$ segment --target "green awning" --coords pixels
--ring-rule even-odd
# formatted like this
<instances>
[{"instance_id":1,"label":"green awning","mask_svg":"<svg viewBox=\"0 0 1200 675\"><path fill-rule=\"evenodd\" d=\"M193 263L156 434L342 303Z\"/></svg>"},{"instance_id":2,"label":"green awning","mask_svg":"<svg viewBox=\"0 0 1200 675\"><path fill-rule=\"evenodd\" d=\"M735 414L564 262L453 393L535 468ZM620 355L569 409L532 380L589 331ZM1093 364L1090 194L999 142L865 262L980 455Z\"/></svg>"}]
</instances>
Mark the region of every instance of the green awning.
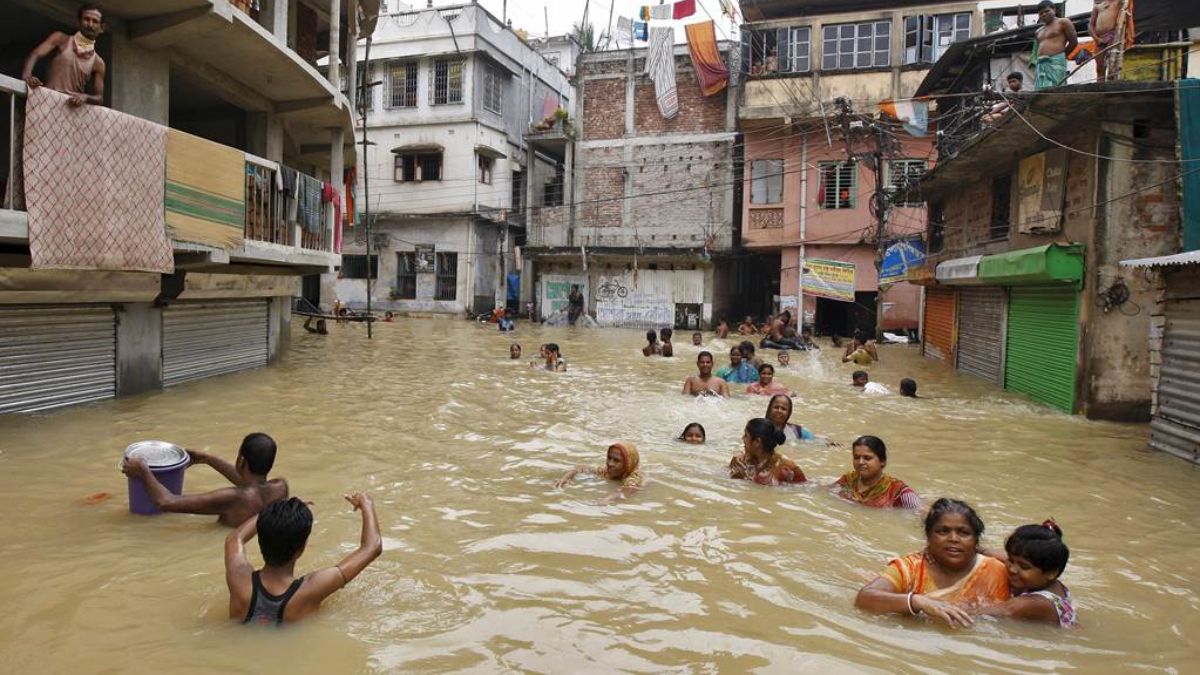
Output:
<instances>
[{"instance_id":1,"label":"green awning","mask_svg":"<svg viewBox=\"0 0 1200 675\"><path fill-rule=\"evenodd\" d=\"M1063 282L1082 283L1084 271L1083 246L1079 244L1052 244L983 257L978 266L978 279L984 283L991 285L1027 285Z\"/></svg>"}]
</instances>

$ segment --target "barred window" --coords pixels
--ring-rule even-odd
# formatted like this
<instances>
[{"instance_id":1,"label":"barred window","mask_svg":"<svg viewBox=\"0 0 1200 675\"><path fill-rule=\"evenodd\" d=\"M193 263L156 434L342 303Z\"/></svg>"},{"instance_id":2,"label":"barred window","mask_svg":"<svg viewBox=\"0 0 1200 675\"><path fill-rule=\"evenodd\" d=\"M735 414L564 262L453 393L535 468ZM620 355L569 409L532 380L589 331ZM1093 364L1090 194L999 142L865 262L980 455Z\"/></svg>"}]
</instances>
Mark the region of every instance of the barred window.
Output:
<instances>
[{"instance_id":1,"label":"barred window","mask_svg":"<svg viewBox=\"0 0 1200 675\"><path fill-rule=\"evenodd\" d=\"M857 165L851 162L820 162L819 167L821 179L818 197L821 208L832 209L854 209L857 201Z\"/></svg>"},{"instance_id":2,"label":"barred window","mask_svg":"<svg viewBox=\"0 0 1200 675\"><path fill-rule=\"evenodd\" d=\"M493 183L494 158L480 154L477 155L478 177L480 183L489 185Z\"/></svg>"},{"instance_id":3,"label":"barred window","mask_svg":"<svg viewBox=\"0 0 1200 675\"><path fill-rule=\"evenodd\" d=\"M416 252L397 252L397 278L394 294L399 299L416 299Z\"/></svg>"},{"instance_id":4,"label":"barred window","mask_svg":"<svg viewBox=\"0 0 1200 675\"><path fill-rule=\"evenodd\" d=\"M926 171L926 159L898 159L888 162L888 178L887 183L889 191L897 191L903 189L907 185L920 179ZM918 207L922 205L920 201L911 197L909 201L897 203L898 206L911 207Z\"/></svg>"},{"instance_id":5,"label":"barred window","mask_svg":"<svg viewBox=\"0 0 1200 675\"><path fill-rule=\"evenodd\" d=\"M463 61L459 59L453 60L443 59L433 61L431 79L432 95L431 99L433 104L438 105L463 103Z\"/></svg>"},{"instance_id":6,"label":"barred window","mask_svg":"<svg viewBox=\"0 0 1200 675\"><path fill-rule=\"evenodd\" d=\"M890 66L890 35L891 23L886 21L853 24L843 24L824 26L823 34L822 69L827 70L844 70Z\"/></svg>"},{"instance_id":7,"label":"barred window","mask_svg":"<svg viewBox=\"0 0 1200 675\"><path fill-rule=\"evenodd\" d=\"M418 103L418 64L414 62L393 64L390 68L390 76L389 107L396 108L416 107Z\"/></svg>"},{"instance_id":8,"label":"barred window","mask_svg":"<svg viewBox=\"0 0 1200 675\"><path fill-rule=\"evenodd\" d=\"M341 265L342 277L348 279L364 279L368 278L368 257L365 255L343 255ZM378 264L378 256L371 254L369 264L369 274L372 279L377 278Z\"/></svg>"},{"instance_id":9,"label":"barred window","mask_svg":"<svg viewBox=\"0 0 1200 675\"><path fill-rule=\"evenodd\" d=\"M492 66L485 66L484 77L483 108L497 114L503 114L503 89L505 82L504 74L498 69Z\"/></svg>"},{"instance_id":10,"label":"barred window","mask_svg":"<svg viewBox=\"0 0 1200 675\"><path fill-rule=\"evenodd\" d=\"M435 267L436 277L435 300L455 300L457 296L457 254L438 252L435 256Z\"/></svg>"}]
</instances>

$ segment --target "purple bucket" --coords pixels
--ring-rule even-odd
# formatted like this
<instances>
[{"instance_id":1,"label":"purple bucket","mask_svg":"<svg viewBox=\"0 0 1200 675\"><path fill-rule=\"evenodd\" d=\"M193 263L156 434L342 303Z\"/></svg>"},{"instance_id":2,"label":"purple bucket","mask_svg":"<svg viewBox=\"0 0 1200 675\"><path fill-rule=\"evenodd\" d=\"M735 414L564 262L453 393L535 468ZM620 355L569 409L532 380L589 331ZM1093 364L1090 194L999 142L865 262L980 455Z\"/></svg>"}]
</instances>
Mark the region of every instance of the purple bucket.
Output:
<instances>
[{"instance_id":1,"label":"purple bucket","mask_svg":"<svg viewBox=\"0 0 1200 675\"><path fill-rule=\"evenodd\" d=\"M161 441L142 441L130 445L125 449L124 458L139 457L144 459L157 480L175 495L181 494L186 470L190 460L187 452L180 446ZM131 513L143 515L155 515L161 513L139 478L129 477L127 481L128 485L129 509Z\"/></svg>"}]
</instances>

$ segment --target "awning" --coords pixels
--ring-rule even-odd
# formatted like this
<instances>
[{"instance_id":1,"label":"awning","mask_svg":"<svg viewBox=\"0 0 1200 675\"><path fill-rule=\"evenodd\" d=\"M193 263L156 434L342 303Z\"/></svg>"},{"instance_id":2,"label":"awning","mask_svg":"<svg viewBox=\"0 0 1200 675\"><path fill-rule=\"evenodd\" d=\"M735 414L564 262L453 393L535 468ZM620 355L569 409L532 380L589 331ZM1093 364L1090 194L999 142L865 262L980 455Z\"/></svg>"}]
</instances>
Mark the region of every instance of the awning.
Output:
<instances>
[{"instance_id":1,"label":"awning","mask_svg":"<svg viewBox=\"0 0 1200 675\"><path fill-rule=\"evenodd\" d=\"M978 266L978 275L981 282L992 285L1028 285L1067 282L1081 283L1084 271L1083 246L1079 244L1052 244L983 257Z\"/></svg>"},{"instance_id":2,"label":"awning","mask_svg":"<svg viewBox=\"0 0 1200 675\"><path fill-rule=\"evenodd\" d=\"M475 145L475 152L482 156L494 159L505 159L506 155L502 152L489 146L483 145Z\"/></svg>"},{"instance_id":3,"label":"awning","mask_svg":"<svg viewBox=\"0 0 1200 675\"><path fill-rule=\"evenodd\" d=\"M917 267L910 267L907 272L907 281L911 284L923 286L931 286L935 284L934 267L928 263Z\"/></svg>"},{"instance_id":4,"label":"awning","mask_svg":"<svg viewBox=\"0 0 1200 675\"><path fill-rule=\"evenodd\" d=\"M976 284L981 283L979 279L979 266L983 256L977 255L945 261L937 265L934 276L939 283L950 285Z\"/></svg>"},{"instance_id":5,"label":"awning","mask_svg":"<svg viewBox=\"0 0 1200 675\"><path fill-rule=\"evenodd\" d=\"M391 150L392 153L397 154L432 153L444 152L444 147L436 143L420 143L416 144L410 144L396 147Z\"/></svg>"},{"instance_id":6,"label":"awning","mask_svg":"<svg viewBox=\"0 0 1200 675\"><path fill-rule=\"evenodd\" d=\"M1121 261L1120 265L1124 267L1139 268L1152 268L1172 266L1179 266L1200 264L1200 250L1196 251L1190 251L1172 255L1136 259Z\"/></svg>"}]
</instances>

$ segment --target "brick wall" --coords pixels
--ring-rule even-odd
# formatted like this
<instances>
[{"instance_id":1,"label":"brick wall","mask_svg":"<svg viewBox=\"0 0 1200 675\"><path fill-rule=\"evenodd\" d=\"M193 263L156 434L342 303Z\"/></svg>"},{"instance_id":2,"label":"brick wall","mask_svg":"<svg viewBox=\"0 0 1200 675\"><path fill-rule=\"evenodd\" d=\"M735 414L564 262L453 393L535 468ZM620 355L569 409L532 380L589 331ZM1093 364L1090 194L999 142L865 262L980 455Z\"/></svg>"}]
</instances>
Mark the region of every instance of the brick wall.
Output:
<instances>
[{"instance_id":1,"label":"brick wall","mask_svg":"<svg viewBox=\"0 0 1200 675\"><path fill-rule=\"evenodd\" d=\"M623 202L621 198L625 191L623 168L617 167L587 167L579 169L579 177L582 182L582 197L579 211L582 223L591 228L618 228L622 225Z\"/></svg>"},{"instance_id":2,"label":"brick wall","mask_svg":"<svg viewBox=\"0 0 1200 675\"><path fill-rule=\"evenodd\" d=\"M583 140L600 140L620 138L624 135L625 123L625 103L626 89L625 78L619 79L598 79L589 81L584 85L582 122Z\"/></svg>"}]
</instances>

